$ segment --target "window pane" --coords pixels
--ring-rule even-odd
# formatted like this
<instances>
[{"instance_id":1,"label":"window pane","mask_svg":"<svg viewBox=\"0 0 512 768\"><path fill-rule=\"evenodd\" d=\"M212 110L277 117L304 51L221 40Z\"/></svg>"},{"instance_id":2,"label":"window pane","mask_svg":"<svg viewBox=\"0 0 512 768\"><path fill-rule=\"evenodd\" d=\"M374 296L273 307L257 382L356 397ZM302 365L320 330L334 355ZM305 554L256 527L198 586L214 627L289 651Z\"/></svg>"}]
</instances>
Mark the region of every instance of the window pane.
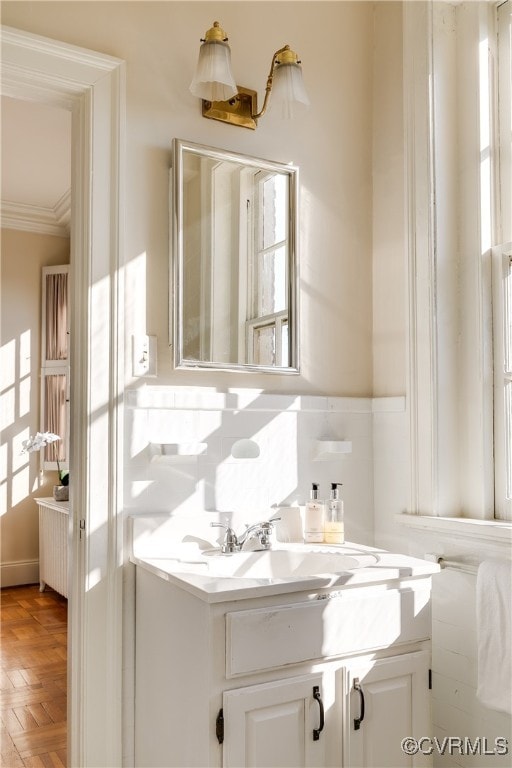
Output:
<instances>
[{"instance_id":1,"label":"window pane","mask_svg":"<svg viewBox=\"0 0 512 768\"><path fill-rule=\"evenodd\" d=\"M287 306L286 277L286 247L282 246L276 250L267 253L261 254L259 262L258 297L257 316L260 317L277 312L284 311Z\"/></svg>"},{"instance_id":2,"label":"window pane","mask_svg":"<svg viewBox=\"0 0 512 768\"><path fill-rule=\"evenodd\" d=\"M281 329L281 355L282 359L279 364L287 368L290 364L289 359L289 331L287 322L283 322Z\"/></svg>"},{"instance_id":3,"label":"window pane","mask_svg":"<svg viewBox=\"0 0 512 768\"><path fill-rule=\"evenodd\" d=\"M268 326L254 330L254 334L253 359L255 364L274 366L275 364L275 326Z\"/></svg>"},{"instance_id":4,"label":"window pane","mask_svg":"<svg viewBox=\"0 0 512 768\"><path fill-rule=\"evenodd\" d=\"M508 500L512 499L512 472L511 468L512 464L512 382L510 381L505 384L504 400L505 404L505 465L508 469L506 472L506 497Z\"/></svg>"},{"instance_id":5,"label":"window pane","mask_svg":"<svg viewBox=\"0 0 512 768\"><path fill-rule=\"evenodd\" d=\"M51 273L46 276L46 360L66 360L68 356L67 314L68 284L68 273Z\"/></svg>"},{"instance_id":6,"label":"window pane","mask_svg":"<svg viewBox=\"0 0 512 768\"><path fill-rule=\"evenodd\" d=\"M45 408L44 427L43 431L49 431L58 435L61 439L46 446L44 450L44 460L50 462L66 460L66 436L67 432L66 419L66 406L67 378L65 374L51 375L45 376Z\"/></svg>"},{"instance_id":7,"label":"window pane","mask_svg":"<svg viewBox=\"0 0 512 768\"><path fill-rule=\"evenodd\" d=\"M505 369L508 373L512 373L512 263L509 258L508 271L505 276L504 283L504 323L505 327L504 331L505 335Z\"/></svg>"},{"instance_id":8,"label":"window pane","mask_svg":"<svg viewBox=\"0 0 512 768\"><path fill-rule=\"evenodd\" d=\"M285 176L281 175L275 175L266 179L263 183L263 199L262 203L263 211L263 248L268 248L277 243L283 241L286 237L287 186L287 180Z\"/></svg>"}]
</instances>

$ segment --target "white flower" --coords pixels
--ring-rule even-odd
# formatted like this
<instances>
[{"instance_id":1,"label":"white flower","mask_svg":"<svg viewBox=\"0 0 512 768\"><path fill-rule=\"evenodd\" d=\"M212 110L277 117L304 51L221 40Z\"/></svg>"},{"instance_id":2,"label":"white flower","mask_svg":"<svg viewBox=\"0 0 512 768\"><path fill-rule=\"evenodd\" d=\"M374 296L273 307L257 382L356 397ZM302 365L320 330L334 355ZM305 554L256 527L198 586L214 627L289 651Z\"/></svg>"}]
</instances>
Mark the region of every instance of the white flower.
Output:
<instances>
[{"instance_id":1,"label":"white flower","mask_svg":"<svg viewBox=\"0 0 512 768\"><path fill-rule=\"evenodd\" d=\"M22 442L22 453L29 452L34 452L57 440L61 440L60 436L50 432L37 432L34 437L31 436Z\"/></svg>"}]
</instances>

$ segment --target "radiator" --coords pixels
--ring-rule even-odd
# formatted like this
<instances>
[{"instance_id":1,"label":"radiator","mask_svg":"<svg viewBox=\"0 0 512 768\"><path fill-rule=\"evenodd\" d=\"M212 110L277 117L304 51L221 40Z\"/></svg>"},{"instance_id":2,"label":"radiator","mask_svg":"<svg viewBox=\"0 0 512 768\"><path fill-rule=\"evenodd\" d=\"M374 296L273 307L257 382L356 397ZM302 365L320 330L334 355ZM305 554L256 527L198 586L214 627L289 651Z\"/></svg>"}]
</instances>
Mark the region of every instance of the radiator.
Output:
<instances>
[{"instance_id":1,"label":"radiator","mask_svg":"<svg viewBox=\"0 0 512 768\"><path fill-rule=\"evenodd\" d=\"M36 499L39 509L39 570L40 592L44 591L46 584L67 598L68 594L68 540L69 518L69 502L57 502L51 497Z\"/></svg>"}]
</instances>

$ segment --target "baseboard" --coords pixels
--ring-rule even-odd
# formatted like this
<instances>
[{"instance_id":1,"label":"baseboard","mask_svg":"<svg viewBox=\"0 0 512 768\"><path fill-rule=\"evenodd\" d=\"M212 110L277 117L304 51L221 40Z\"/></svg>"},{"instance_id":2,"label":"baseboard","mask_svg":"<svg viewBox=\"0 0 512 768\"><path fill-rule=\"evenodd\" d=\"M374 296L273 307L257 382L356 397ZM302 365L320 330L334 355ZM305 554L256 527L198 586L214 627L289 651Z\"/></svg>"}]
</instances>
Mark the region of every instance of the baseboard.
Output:
<instances>
[{"instance_id":1,"label":"baseboard","mask_svg":"<svg viewBox=\"0 0 512 768\"><path fill-rule=\"evenodd\" d=\"M37 560L18 561L3 563L0 566L0 586L5 587L18 586L37 583L39 582L39 561Z\"/></svg>"}]
</instances>

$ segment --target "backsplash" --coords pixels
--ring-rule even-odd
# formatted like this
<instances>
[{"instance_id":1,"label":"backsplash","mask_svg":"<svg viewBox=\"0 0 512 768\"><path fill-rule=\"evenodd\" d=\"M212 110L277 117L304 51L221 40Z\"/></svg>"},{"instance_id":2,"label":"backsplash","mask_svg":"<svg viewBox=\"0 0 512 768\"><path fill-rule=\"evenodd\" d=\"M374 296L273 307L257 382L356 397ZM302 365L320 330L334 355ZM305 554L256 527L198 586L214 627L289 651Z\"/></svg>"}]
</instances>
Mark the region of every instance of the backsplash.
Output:
<instances>
[{"instance_id":1,"label":"backsplash","mask_svg":"<svg viewBox=\"0 0 512 768\"><path fill-rule=\"evenodd\" d=\"M321 498L328 496L330 482L341 482L345 509L347 539L373 544L373 470L372 399L264 394L257 390L234 390L224 393L207 388L145 386L125 392L125 508L127 513L165 513L187 516L204 510L232 513L234 523L241 526L269 516L276 505L306 503L312 481L319 483Z\"/></svg>"}]
</instances>

